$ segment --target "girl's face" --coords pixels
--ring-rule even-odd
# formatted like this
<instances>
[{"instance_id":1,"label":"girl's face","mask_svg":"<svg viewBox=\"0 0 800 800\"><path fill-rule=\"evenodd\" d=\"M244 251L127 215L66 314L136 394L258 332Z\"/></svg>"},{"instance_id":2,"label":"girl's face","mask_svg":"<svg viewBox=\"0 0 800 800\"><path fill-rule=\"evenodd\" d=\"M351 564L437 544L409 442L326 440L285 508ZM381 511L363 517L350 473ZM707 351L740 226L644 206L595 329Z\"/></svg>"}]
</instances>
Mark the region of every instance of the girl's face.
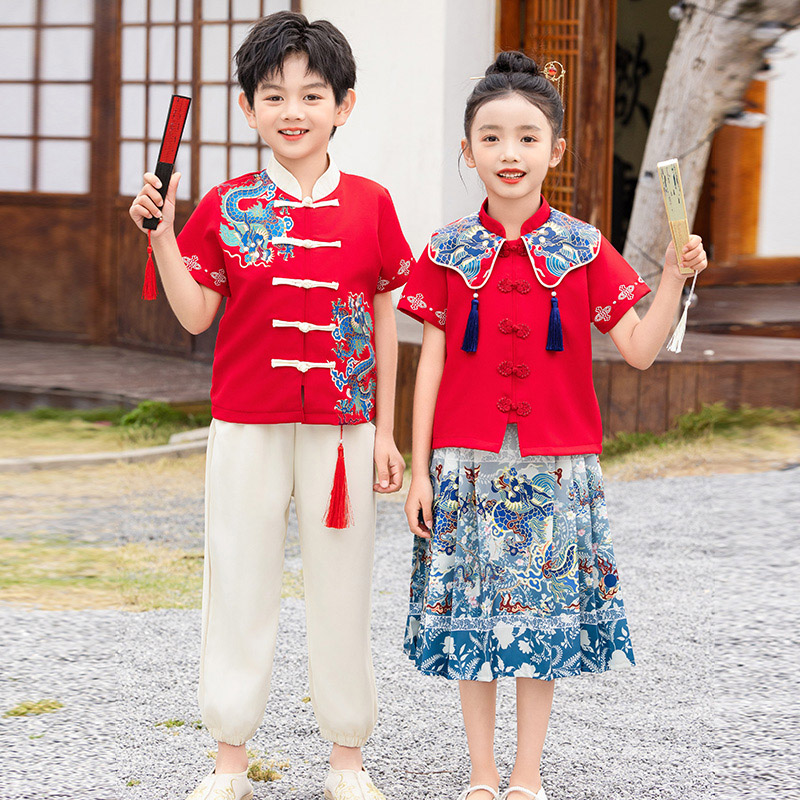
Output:
<instances>
[{"instance_id":1,"label":"girl's face","mask_svg":"<svg viewBox=\"0 0 800 800\"><path fill-rule=\"evenodd\" d=\"M563 137L554 142L552 128L544 113L520 94L512 93L487 102L478 109L473 120L469 139L462 140L462 147L467 165L476 169L489 195L504 199L538 199L547 171L559 163L565 151L566 143Z\"/></svg>"},{"instance_id":2,"label":"girl's face","mask_svg":"<svg viewBox=\"0 0 800 800\"><path fill-rule=\"evenodd\" d=\"M244 94L240 94L239 103L251 128L256 129L265 143L284 161L295 161L326 152L332 129L345 123L355 103L355 93L350 89L341 106L337 106L331 86L319 75L308 72L308 60L306 54L290 54L284 61L282 74L277 73L261 83L254 94L254 101L251 109Z\"/></svg>"}]
</instances>

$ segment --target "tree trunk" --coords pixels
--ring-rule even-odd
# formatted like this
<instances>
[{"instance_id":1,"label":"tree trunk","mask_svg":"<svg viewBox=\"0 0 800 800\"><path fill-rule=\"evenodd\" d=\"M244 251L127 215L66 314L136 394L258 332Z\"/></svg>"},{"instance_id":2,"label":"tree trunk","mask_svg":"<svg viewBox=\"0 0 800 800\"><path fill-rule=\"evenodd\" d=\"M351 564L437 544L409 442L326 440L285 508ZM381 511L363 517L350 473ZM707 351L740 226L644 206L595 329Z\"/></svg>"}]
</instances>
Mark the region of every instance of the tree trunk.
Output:
<instances>
[{"instance_id":1,"label":"tree trunk","mask_svg":"<svg viewBox=\"0 0 800 800\"><path fill-rule=\"evenodd\" d=\"M660 161L675 157L679 159L690 229L697 209L713 135L727 116L742 110L742 96L764 61L763 50L776 42L785 29L776 25L774 34L764 39L753 36L756 28L772 22L790 26L800 24L800 0L700 0L687 6L668 60L646 145L624 251L625 258L652 284L657 283L663 266L663 256L670 237L656 165ZM643 308L649 307L651 295L641 301Z\"/></svg>"}]
</instances>

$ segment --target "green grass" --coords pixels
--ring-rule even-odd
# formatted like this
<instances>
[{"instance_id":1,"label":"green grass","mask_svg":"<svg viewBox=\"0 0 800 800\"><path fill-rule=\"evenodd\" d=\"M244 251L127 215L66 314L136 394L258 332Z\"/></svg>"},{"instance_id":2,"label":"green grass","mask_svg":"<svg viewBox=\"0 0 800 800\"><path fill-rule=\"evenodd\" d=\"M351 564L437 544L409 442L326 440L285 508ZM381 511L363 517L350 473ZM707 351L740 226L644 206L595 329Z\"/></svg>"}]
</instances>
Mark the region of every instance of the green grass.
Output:
<instances>
[{"instance_id":1,"label":"green grass","mask_svg":"<svg viewBox=\"0 0 800 800\"><path fill-rule=\"evenodd\" d=\"M17 411L0 412L0 451L6 457L19 457L71 453L82 453L124 449L165 444L174 433L209 425L211 420L210 406L182 408L155 401L144 401L132 410L109 408L84 410L41 408L21 412Z\"/></svg>"},{"instance_id":2,"label":"green grass","mask_svg":"<svg viewBox=\"0 0 800 800\"><path fill-rule=\"evenodd\" d=\"M115 407L88 409L64 409L43 407L25 411L0 411L0 419L15 421L52 421L71 422L77 420L87 422L104 422L114 426L159 428L157 427L187 426L200 427L209 425L211 418L210 407L191 411L159 401L143 401L135 409L131 410Z\"/></svg>"},{"instance_id":3,"label":"green grass","mask_svg":"<svg viewBox=\"0 0 800 800\"><path fill-rule=\"evenodd\" d=\"M69 542L61 543L39 539L18 541L0 538L0 602L16 602L48 609L83 608L120 608L131 611L143 611L168 608L196 608L200 606L203 575L203 552L185 551L153 544L131 543L112 546L77 545ZM283 576L282 597L303 597L303 582L301 572L286 569ZM166 727L181 726L183 721L166 721L160 724Z\"/></svg>"},{"instance_id":4,"label":"green grass","mask_svg":"<svg viewBox=\"0 0 800 800\"><path fill-rule=\"evenodd\" d=\"M675 427L662 434L646 433L621 433L604 441L603 452L605 460L652 447L662 447L670 444L695 441L699 439L720 436L730 436L760 427L785 428L800 428L800 410L785 410L769 408L751 408L746 406L735 410L730 409L721 403L705 405L700 412L685 414L677 419Z\"/></svg>"}]
</instances>

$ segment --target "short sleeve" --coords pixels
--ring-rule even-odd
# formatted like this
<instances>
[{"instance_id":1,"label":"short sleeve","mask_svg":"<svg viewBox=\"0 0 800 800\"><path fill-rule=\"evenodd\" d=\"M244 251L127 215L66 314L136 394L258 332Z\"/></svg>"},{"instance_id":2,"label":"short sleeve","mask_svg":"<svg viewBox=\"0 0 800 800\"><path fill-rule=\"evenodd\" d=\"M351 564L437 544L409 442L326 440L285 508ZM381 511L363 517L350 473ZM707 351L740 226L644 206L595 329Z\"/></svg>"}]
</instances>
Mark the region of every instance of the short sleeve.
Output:
<instances>
[{"instance_id":1,"label":"short sleeve","mask_svg":"<svg viewBox=\"0 0 800 800\"><path fill-rule=\"evenodd\" d=\"M600 332L605 333L610 331L627 311L651 290L634 269L610 243L606 238L602 237L599 255L587 266L587 277L591 319Z\"/></svg>"},{"instance_id":2,"label":"short sleeve","mask_svg":"<svg viewBox=\"0 0 800 800\"><path fill-rule=\"evenodd\" d=\"M408 279L413 261L410 248L402 232L393 202L388 192L386 192L380 216L378 233L381 258L381 267L376 291L380 293L390 291L403 285Z\"/></svg>"},{"instance_id":3,"label":"short sleeve","mask_svg":"<svg viewBox=\"0 0 800 800\"><path fill-rule=\"evenodd\" d=\"M447 310L447 285L446 268L435 263L429 258L427 248L416 262L398 304L398 309L420 322L429 322L441 329L445 329Z\"/></svg>"},{"instance_id":4,"label":"short sleeve","mask_svg":"<svg viewBox=\"0 0 800 800\"><path fill-rule=\"evenodd\" d=\"M204 196L184 226L177 238L177 243L186 267L197 282L210 288L225 296L231 296L225 265L225 257L220 243L219 230L221 220L218 191L214 188Z\"/></svg>"}]
</instances>

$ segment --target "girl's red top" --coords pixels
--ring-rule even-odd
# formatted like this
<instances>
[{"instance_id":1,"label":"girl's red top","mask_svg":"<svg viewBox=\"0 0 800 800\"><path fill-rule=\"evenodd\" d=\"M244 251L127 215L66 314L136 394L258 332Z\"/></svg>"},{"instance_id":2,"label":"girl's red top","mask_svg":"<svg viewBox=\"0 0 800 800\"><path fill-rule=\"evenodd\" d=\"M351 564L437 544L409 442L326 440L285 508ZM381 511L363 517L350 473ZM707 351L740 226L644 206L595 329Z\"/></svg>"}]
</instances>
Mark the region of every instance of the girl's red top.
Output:
<instances>
[{"instance_id":1,"label":"girl's red top","mask_svg":"<svg viewBox=\"0 0 800 800\"><path fill-rule=\"evenodd\" d=\"M244 423L359 424L374 418L376 378L373 312L373 296L404 284L413 260L387 189L370 180L340 172L332 163L316 184L310 197L302 198L297 180L273 158L264 171L248 174L216 186L201 201L179 235L178 244L185 263L195 280L227 297L216 340L211 395L213 416L221 420Z\"/></svg>"},{"instance_id":2,"label":"girl's red top","mask_svg":"<svg viewBox=\"0 0 800 800\"><path fill-rule=\"evenodd\" d=\"M458 446L499 452L508 422L517 423L522 456L600 453L602 449L602 425L592 378L591 323L606 334L629 309L650 290L639 275L595 228L551 209L543 197L539 210L521 228L521 239L507 242L502 225L488 215L486 201L479 213L453 223L433 235L431 243L413 268L398 307L417 320L433 324L446 333L446 358L434 415L432 447ZM553 297L557 298L563 336L563 351L548 351L546 347ZM478 300L479 332L476 352L461 349L468 317L475 296Z\"/></svg>"}]
</instances>

